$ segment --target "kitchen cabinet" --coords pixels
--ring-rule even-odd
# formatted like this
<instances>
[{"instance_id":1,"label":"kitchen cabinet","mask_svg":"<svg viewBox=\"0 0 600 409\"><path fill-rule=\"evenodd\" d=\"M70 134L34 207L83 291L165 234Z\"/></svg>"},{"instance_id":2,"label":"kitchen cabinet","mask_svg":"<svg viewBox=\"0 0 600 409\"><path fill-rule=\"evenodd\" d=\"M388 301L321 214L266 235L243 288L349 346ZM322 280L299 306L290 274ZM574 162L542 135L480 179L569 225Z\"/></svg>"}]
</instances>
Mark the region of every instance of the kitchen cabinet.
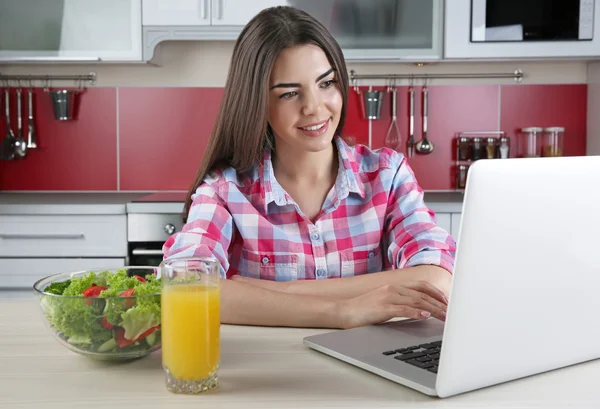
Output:
<instances>
[{"instance_id":1,"label":"kitchen cabinet","mask_svg":"<svg viewBox=\"0 0 600 409\"><path fill-rule=\"evenodd\" d=\"M142 0L143 28L143 60L150 60L158 43L165 40L235 40L245 25L260 11L266 8L279 5L289 5L306 11L326 26L339 43L347 60L356 61L382 61L405 60L424 61L442 59L443 0L374 0L368 1L340 0L262 0L255 1L237 0Z\"/></svg>"},{"instance_id":2,"label":"kitchen cabinet","mask_svg":"<svg viewBox=\"0 0 600 409\"><path fill-rule=\"evenodd\" d=\"M458 237L459 233L461 218L461 213L436 213L436 223L442 228L451 234L455 241L458 241Z\"/></svg>"},{"instance_id":3,"label":"kitchen cabinet","mask_svg":"<svg viewBox=\"0 0 600 409\"><path fill-rule=\"evenodd\" d=\"M47 276L59 273L81 271L83 270L111 268L119 268L125 266L125 258L0 258L0 288L20 289L27 288L31 288L36 281Z\"/></svg>"},{"instance_id":4,"label":"kitchen cabinet","mask_svg":"<svg viewBox=\"0 0 600 409\"><path fill-rule=\"evenodd\" d=\"M458 242L459 236L461 219L462 215L461 213L455 213L451 214L451 228L450 232L454 239Z\"/></svg>"},{"instance_id":5,"label":"kitchen cabinet","mask_svg":"<svg viewBox=\"0 0 600 409\"><path fill-rule=\"evenodd\" d=\"M485 5L498 5L497 14L506 13L501 17L511 21L524 17L518 15L523 13L513 12L510 7L527 7L525 3L517 2L503 3L499 0L452 0L445 3L444 37L444 59L470 59L483 60L490 59L579 57L580 58L600 56L600 6L592 0L574 0L561 5L568 5L569 9L581 7L576 17L569 22L579 25L578 34L582 40L562 41L547 39L522 41L529 34L527 29L518 24L488 28L486 22L490 12ZM525 17L545 19L544 12L549 12L550 4L545 10L540 7L531 8L533 12Z\"/></svg>"},{"instance_id":6,"label":"kitchen cabinet","mask_svg":"<svg viewBox=\"0 0 600 409\"><path fill-rule=\"evenodd\" d=\"M140 61L142 56L141 19L141 0L18 0L0 0L0 62L80 61Z\"/></svg>"}]
</instances>

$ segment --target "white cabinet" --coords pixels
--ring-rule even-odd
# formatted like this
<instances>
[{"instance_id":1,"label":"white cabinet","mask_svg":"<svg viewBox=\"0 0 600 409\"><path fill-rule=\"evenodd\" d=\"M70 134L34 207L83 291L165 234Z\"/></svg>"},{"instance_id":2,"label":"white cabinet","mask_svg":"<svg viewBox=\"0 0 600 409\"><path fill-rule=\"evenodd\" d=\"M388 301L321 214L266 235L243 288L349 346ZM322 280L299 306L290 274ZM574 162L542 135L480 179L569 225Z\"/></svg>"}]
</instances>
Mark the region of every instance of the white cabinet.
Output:
<instances>
[{"instance_id":1,"label":"white cabinet","mask_svg":"<svg viewBox=\"0 0 600 409\"><path fill-rule=\"evenodd\" d=\"M186 26L211 25L211 0L142 0L142 23L146 26Z\"/></svg>"},{"instance_id":2,"label":"white cabinet","mask_svg":"<svg viewBox=\"0 0 600 409\"><path fill-rule=\"evenodd\" d=\"M143 28L143 60L150 60L153 56L156 45L165 40L235 40L245 25L263 9L280 5L292 6L305 11L325 25L340 45L347 61L419 61L438 60L442 58L443 10L444 0L372 0L366 1L342 0L142 0Z\"/></svg>"},{"instance_id":3,"label":"white cabinet","mask_svg":"<svg viewBox=\"0 0 600 409\"><path fill-rule=\"evenodd\" d=\"M254 0L250 1L246 0L212 0L212 25L244 26L257 14L263 9L280 5L289 5L290 1L280 0Z\"/></svg>"},{"instance_id":4,"label":"white cabinet","mask_svg":"<svg viewBox=\"0 0 600 409\"><path fill-rule=\"evenodd\" d=\"M451 214L449 213L436 213L436 224L448 232L451 232Z\"/></svg>"},{"instance_id":5,"label":"white cabinet","mask_svg":"<svg viewBox=\"0 0 600 409\"><path fill-rule=\"evenodd\" d=\"M142 53L141 20L141 0L30 0L24 1L0 0L0 61L14 62L23 61L124 61L141 60Z\"/></svg>"},{"instance_id":6,"label":"white cabinet","mask_svg":"<svg viewBox=\"0 0 600 409\"><path fill-rule=\"evenodd\" d=\"M472 28L472 18L480 18L485 21L485 9L472 6L486 3L482 0L448 0L445 5L444 38L444 59L496 59L519 58L589 57L600 56L600 6L597 1L594 8L593 0L588 0L580 4L592 3L593 13L593 24L592 39L584 41L495 41L486 42L473 41L471 29L476 40L481 36L479 27ZM574 5L580 0L573 0Z\"/></svg>"},{"instance_id":7,"label":"white cabinet","mask_svg":"<svg viewBox=\"0 0 600 409\"><path fill-rule=\"evenodd\" d=\"M458 242L459 238L460 227L461 219L461 213L453 213L451 216L451 229L450 231L453 238Z\"/></svg>"},{"instance_id":8,"label":"white cabinet","mask_svg":"<svg viewBox=\"0 0 600 409\"><path fill-rule=\"evenodd\" d=\"M72 272L94 269L104 269L119 268L125 266L125 258L4 258L0 258L0 288L18 289L21 288L31 288L36 281L47 276L59 273Z\"/></svg>"}]
</instances>

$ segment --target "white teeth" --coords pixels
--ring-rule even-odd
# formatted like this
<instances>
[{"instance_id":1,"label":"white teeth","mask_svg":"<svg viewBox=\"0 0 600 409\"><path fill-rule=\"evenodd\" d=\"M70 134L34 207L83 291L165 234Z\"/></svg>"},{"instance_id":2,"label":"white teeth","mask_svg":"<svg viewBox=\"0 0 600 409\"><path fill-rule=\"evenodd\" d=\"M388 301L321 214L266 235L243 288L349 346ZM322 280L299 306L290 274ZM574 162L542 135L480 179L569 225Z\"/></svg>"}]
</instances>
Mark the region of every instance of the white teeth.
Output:
<instances>
[{"instance_id":1,"label":"white teeth","mask_svg":"<svg viewBox=\"0 0 600 409\"><path fill-rule=\"evenodd\" d=\"M315 131L321 129L324 125L325 127L326 122L323 123L319 125L307 127L300 128L302 129L310 131Z\"/></svg>"}]
</instances>

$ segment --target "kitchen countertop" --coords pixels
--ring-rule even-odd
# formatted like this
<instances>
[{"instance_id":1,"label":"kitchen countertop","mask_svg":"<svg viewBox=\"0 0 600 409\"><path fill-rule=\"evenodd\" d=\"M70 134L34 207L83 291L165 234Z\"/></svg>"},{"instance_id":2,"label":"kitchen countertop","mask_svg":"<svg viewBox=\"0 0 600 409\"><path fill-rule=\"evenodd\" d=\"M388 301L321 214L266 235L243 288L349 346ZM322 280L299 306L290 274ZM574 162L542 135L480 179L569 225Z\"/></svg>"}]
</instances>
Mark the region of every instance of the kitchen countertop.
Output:
<instances>
[{"instance_id":1,"label":"kitchen countertop","mask_svg":"<svg viewBox=\"0 0 600 409\"><path fill-rule=\"evenodd\" d=\"M17 192L0 192L0 215L45 214L55 215L74 214L126 214L126 204L148 194L143 192L137 193L129 193L111 192L103 193L89 192L66 193L54 192L50 193L30 192L25 193Z\"/></svg>"},{"instance_id":2,"label":"kitchen countertop","mask_svg":"<svg viewBox=\"0 0 600 409\"><path fill-rule=\"evenodd\" d=\"M17 214L125 214L130 212L139 213L182 213L186 192L164 192L152 194L143 192L129 193L116 192L96 193L81 192L77 193L66 193L54 192L50 193L32 192L0 192L0 215ZM426 204L436 213L460 213L462 209L463 192L448 192L426 191L424 195Z\"/></svg>"},{"instance_id":3,"label":"kitchen countertop","mask_svg":"<svg viewBox=\"0 0 600 409\"><path fill-rule=\"evenodd\" d=\"M0 291L0 408L69 408L104 409L108 407L136 409L208 407L213 408L279 408L403 408L488 408L600 408L600 396L596 391L600 361L589 362L444 399L430 397L305 347L302 343L303 337L328 331L316 329L254 327L223 325L221 331L221 353L220 384L217 390L194 396L173 395L166 390L162 373L160 351L142 359L123 363L114 363L93 361L71 352L54 340L43 322L36 300L31 292L6 297Z\"/></svg>"}]
</instances>

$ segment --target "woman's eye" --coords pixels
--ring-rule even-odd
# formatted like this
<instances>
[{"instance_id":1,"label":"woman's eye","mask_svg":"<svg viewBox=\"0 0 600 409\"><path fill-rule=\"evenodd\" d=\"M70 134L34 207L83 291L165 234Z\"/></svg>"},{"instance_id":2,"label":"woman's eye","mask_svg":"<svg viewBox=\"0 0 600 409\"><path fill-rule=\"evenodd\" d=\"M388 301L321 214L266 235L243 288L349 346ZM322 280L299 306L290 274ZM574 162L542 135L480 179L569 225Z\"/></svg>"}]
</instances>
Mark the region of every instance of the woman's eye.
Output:
<instances>
[{"instance_id":1,"label":"woman's eye","mask_svg":"<svg viewBox=\"0 0 600 409\"><path fill-rule=\"evenodd\" d=\"M322 88L328 88L332 86L336 81L332 79L330 80L325 81L321 84Z\"/></svg>"},{"instance_id":2,"label":"woman's eye","mask_svg":"<svg viewBox=\"0 0 600 409\"><path fill-rule=\"evenodd\" d=\"M295 91L291 91L280 95L279 98L282 99L288 99L293 97L297 95L298 93Z\"/></svg>"}]
</instances>

